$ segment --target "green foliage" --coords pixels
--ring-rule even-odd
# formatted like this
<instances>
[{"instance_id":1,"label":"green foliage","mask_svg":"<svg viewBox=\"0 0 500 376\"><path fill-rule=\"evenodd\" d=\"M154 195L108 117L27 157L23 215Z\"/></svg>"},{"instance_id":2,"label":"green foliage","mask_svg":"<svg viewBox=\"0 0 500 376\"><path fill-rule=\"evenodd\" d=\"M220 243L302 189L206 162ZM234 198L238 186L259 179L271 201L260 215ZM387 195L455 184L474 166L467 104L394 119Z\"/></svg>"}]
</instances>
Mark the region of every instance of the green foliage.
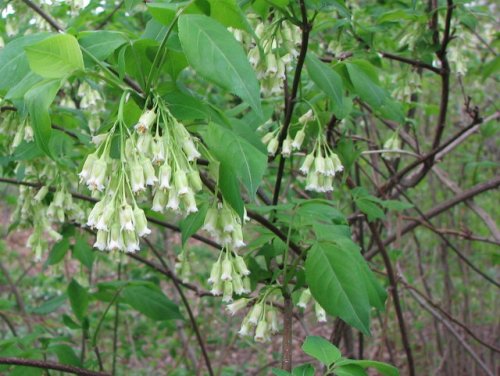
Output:
<instances>
[{"instance_id":1,"label":"green foliage","mask_svg":"<svg viewBox=\"0 0 500 376\"><path fill-rule=\"evenodd\" d=\"M179 18L179 37L185 54L191 66L203 77L234 93L244 100L248 102L257 113L262 113L259 91L259 85L254 73L241 47L227 30L217 22L203 15L184 15Z\"/></svg>"},{"instance_id":2,"label":"green foliage","mask_svg":"<svg viewBox=\"0 0 500 376\"><path fill-rule=\"evenodd\" d=\"M25 48L31 70L35 73L45 78L56 79L65 77L84 67L83 62L83 57L78 42L74 36L67 34L59 34L47 38L37 43L31 45Z\"/></svg>"}]
</instances>

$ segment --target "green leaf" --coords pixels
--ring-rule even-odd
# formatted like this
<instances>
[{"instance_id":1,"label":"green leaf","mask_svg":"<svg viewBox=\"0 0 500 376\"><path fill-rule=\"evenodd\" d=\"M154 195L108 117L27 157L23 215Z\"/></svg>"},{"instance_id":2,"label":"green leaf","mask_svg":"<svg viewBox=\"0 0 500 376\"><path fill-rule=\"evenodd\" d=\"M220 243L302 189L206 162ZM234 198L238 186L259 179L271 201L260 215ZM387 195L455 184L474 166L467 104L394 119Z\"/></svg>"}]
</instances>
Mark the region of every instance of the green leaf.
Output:
<instances>
[{"instance_id":1,"label":"green leaf","mask_svg":"<svg viewBox=\"0 0 500 376\"><path fill-rule=\"evenodd\" d=\"M373 109L377 109L381 107L387 95L386 91L381 88L373 79L372 75L357 64L347 63L346 65L349 75L349 77L354 87L355 91L363 101L367 102Z\"/></svg>"},{"instance_id":2,"label":"green leaf","mask_svg":"<svg viewBox=\"0 0 500 376\"><path fill-rule=\"evenodd\" d=\"M81 363L79 358L76 354L74 350L70 346L63 344L54 344L49 347L48 350L56 355L58 359L59 363L64 364L80 367Z\"/></svg>"},{"instance_id":3,"label":"green leaf","mask_svg":"<svg viewBox=\"0 0 500 376\"><path fill-rule=\"evenodd\" d=\"M86 31L79 34L79 44L83 47L98 60L104 60L112 54L117 49L128 41L127 37L123 33L116 31L98 30L100 31Z\"/></svg>"},{"instance_id":4,"label":"green leaf","mask_svg":"<svg viewBox=\"0 0 500 376\"><path fill-rule=\"evenodd\" d=\"M26 93L24 98L31 118L31 125L34 131L35 144L47 155L51 156L49 145L51 134L51 121L48 109L55 97L59 89L61 84L60 80L51 80L42 82L31 89Z\"/></svg>"},{"instance_id":5,"label":"green leaf","mask_svg":"<svg viewBox=\"0 0 500 376\"><path fill-rule=\"evenodd\" d=\"M388 209L397 211L401 211L412 208L414 205L411 204L406 202L395 200L385 200L380 203L382 206Z\"/></svg>"},{"instance_id":6,"label":"green leaf","mask_svg":"<svg viewBox=\"0 0 500 376\"><path fill-rule=\"evenodd\" d=\"M248 103L258 114L262 116L259 83L242 47L226 29L216 21L204 15L184 15L179 18L179 37L188 61L198 74L227 90L235 94Z\"/></svg>"},{"instance_id":7,"label":"green leaf","mask_svg":"<svg viewBox=\"0 0 500 376\"><path fill-rule=\"evenodd\" d=\"M219 164L219 187L221 191L223 197L232 207L241 218L243 218L244 212L244 204L243 200L241 196L239 184L235 174L232 168L226 164Z\"/></svg>"},{"instance_id":8,"label":"green leaf","mask_svg":"<svg viewBox=\"0 0 500 376\"><path fill-rule=\"evenodd\" d=\"M0 92L6 92L17 85L30 72L29 63L24 48L45 38L51 34L47 33L41 33L39 34L30 35L15 39L6 45L4 48L0 49Z\"/></svg>"},{"instance_id":9,"label":"green leaf","mask_svg":"<svg viewBox=\"0 0 500 376\"><path fill-rule=\"evenodd\" d=\"M95 254L91 247L84 238L78 237L73 248L72 255L90 270L92 270L92 266L95 259Z\"/></svg>"},{"instance_id":10,"label":"green leaf","mask_svg":"<svg viewBox=\"0 0 500 376\"><path fill-rule=\"evenodd\" d=\"M31 308L30 311L31 313L41 315L45 315L49 313L51 313L55 311L64 304L67 298L67 294L64 294L57 296L48 300L39 306L34 308Z\"/></svg>"},{"instance_id":11,"label":"green leaf","mask_svg":"<svg viewBox=\"0 0 500 376\"><path fill-rule=\"evenodd\" d=\"M164 295L156 286L149 284L143 285L135 285L127 286L122 292L123 301L131 306L138 311L150 318L158 321L178 319L182 319L182 316L179 311L177 306Z\"/></svg>"},{"instance_id":12,"label":"green leaf","mask_svg":"<svg viewBox=\"0 0 500 376\"><path fill-rule=\"evenodd\" d=\"M165 94L163 97L169 105L169 109L176 118L182 121L205 119L209 118L210 114L209 109L205 102L193 96L185 94L179 91L176 91Z\"/></svg>"},{"instance_id":13,"label":"green leaf","mask_svg":"<svg viewBox=\"0 0 500 376\"><path fill-rule=\"evenodd\" d=\"M338 360L341 356L340 350L335 346L324 338L317 336L308 336L304 342L302 346L302 350L307 354L320 361L323 365L329 366Z\"/></svg>"},{"instance_id":14,"label":"green leaf","mask_svg":"<svg viewBox=\"0 0 500 376\"><path fill-rule=\"evenodd\" d=\"M315 368L310 364L304 364L294 368L292 371L292 376L314 376L315 374Z\"/></svg>"},{"instance_id":15,"label":"green leaf","mask_svg":"<svg viewBox=\"0 0 500 376\"><path fill-rule=\"evenodd\" d=\"M368 221L372 222L373 221L377 219L381 219L385 218L385 214L383 211L377 204L370 200L365 198L361 198L356 200L355 201L355 202L357 206L361 211L367 215Z\"/></svg>"},{"instance_id":16,"label":"green leaf","mask_svg":"<svg viewBox=\"0 0 500 376\"><path fill-rule=\"evenodd\" d=\"M30 67L34 72L45 78L63 78L78 70L82 70L84 67L82 54L78 42L74 36L67 34L58 34L47 38L35 44L25 48L26 54L28 58Z\"/></svg>"},{"instance_id":17,"label":"green leaf","mask_svg":"<svg viewBox=\"0 0 500 376\"><path fill-rule=\"evenodd\" d=\"M179 226L181 230L182 234L182 245L185 245L188 239L198 231L203 225L208 208L208 203L204 202L201 206L198 207L198 212L192 213L185 218L181 221Z\"/></svg>"},{"instance_id":18,"label":"green leaf","mask_svg":"<svg viewBox=\"0 0 500 376\"><path fill-rule=\"evenodd\" d=\"M334 374L338 376L367 376L367 375L363 368L355 365L344 365L346 366L336 367L334 370Z\"/></svg>"},{"instance_id":19,"label":"green leaf","mask_svg":"<svg viewBox=\"0 0 500 376\"><path fill-rule=\"evenodd\" d=\"M306 262L306 279L314 298L330 315L337 316L365 334L369 335L370 306L367 292L363 282L358 278L360 271L358 261L351 251L343 249L332 243L326 242L318 242L310 249Z\"/></svg>"},{"instance_id":20,"label":"green leaf","mask_svg":"<svg viewBox=\"0 0 500 376\"><path fill-rule=\"evenodd\" d=\"M332 69L328 66L320 61L317 57L310 53L307 55L306 64L308 73L311 79L324 93L328 95L331 100L332 110L336 117L340 119L344 118L347 115L344 110L343 97L343 85L341 77Z\"/></svg>"},{"instance_id":21,"label":"green leaf","mask_svg":"<svg viewBox=\"0 0 500 376\"><path fill-rule=\"evenodd\" d=\"M69 285L68 284L67 292L73 312L77 318L82 322L87 312L88 305L89 301L88 291L75 280L73 278Z\"/></svg>"},{"instance_id":22,"label":"green leaf","mask_svg":"<svg viewBox=\"0 0 500 376\"><path fill-rule=\"evenodd\" d=\"M284 370L276 368L272 368L271 370L275 376L291 376L292 374Z\"/></svg>"},{"instance_id":23,"label":"green leaf","mask_svg":"<svg viewBox=\"0 0 500 376\"><path fill-rule=\"evenodd\" d=\"M65 236L64 238L55 244L54 245L51 250L48 257L47 262L46 260L47 265L54 265L58 263L63 259L67 252L69 248L69 241Z\"/></svg>"},{"instance_id":24,"label":"green leaf","mask_svg":"<svg viewBox=\"0 0 500 376\"><path fill-rule=\"evenodd\" d=\"M246 188L253 199L265 172L267 167L267 156L250 143L231 130L214 123L210 123L206 132L205 131L204 139L210 150L219 161L224 168L229 168L235 176L237 176L241 182Z\"/></svg>"},{"instance_id":25,"label":"green leaf","mask_svg":"<svg viewBox=\"0 0 500 376\"><path fill-rule=\"evenodd\" d=\"M247 21L241 9L237 4L236 0L207 0L210 4L210 16L225 26L232 27L244 30L249 30L249 26Z\"/></svg>"},{"instance_id":26,"label":"green leaf","mask_svg":"<svg viewBox=\"0 0 500 376\"><path fill-rule=\"evenodd\" d=\"M346 365L353 365L361 367L364 369L369 368L374 368L384 376L399 376L399 372L397 368L393 366L386 363L376 361L368 360L359 360L345 359L338 363L343 366Z\"/></svg>"}]
</instances>

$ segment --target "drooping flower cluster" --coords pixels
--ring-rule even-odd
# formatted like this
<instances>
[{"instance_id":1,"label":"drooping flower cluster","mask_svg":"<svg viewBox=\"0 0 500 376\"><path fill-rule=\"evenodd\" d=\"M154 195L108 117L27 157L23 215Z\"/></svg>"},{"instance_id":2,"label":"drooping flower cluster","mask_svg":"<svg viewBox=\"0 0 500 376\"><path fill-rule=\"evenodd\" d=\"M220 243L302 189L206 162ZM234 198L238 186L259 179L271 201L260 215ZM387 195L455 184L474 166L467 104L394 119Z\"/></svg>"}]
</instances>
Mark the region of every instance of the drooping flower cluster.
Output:
<instances>
[{"instance_id":1,"label":"drooping flower cluster","mask_svg":"<svg viewBox=\"0 0 500 376\"><path fill-rule=\"evenodd\" d=\"M219 203L208 209L203 227L202 228L208 232L216 241L221 243L225 246L229 246L236 249L245 246L242 229L242 221L236 212L225 202Z\"/></svg>"},{"instance_id":2,"label":"drooping flower cluster","mask_svg":"<svg viewBox=\"0 0 500 376\"><path fill-rule=\"evenodd\" d=\"M309 288L303 290L299 298L299 301L297 302L297 306L301 308L306 309L308 304L311 300L314 302L314 309L316 317L318 322L325 322L327 321L326 314L325 310L320 306L318 302L314 300L312 296Z\"/></svg>"},{"instance_id":3,"label":"drooping flower cluster","mask_svg":"<svg viewBox=\"0 0 500 376\"><path fill-rule=\"evenodd\" d=\"M79 97L80 101L79 105L80 109L84 110L87 115L88 119L88 127L92 136L99 130L101 125L100 118L99 114L104 111L103 103L104 103L102 96L98 90L97 90L88 83L84 81L80 83L78 88L77 95Z\"/></svg>"},{"instance_id":4,"label":"drooping flower cluster","mask_svg":"<svg viewBox=\"0 0 500 376\"><path fill-rule=\"evenodd\" d=\"M17 114L13 111L9 111L7 114L0 119L0 132L5 135L10 136L5 138L6 142L10 142L10 145L5 145L8 150L12 152L24 141L29 142L33 142L34 138L33 130L28 120L28 119L21 120Z\"/></svg>"},{"instance_id":5,"label":"drooping flower cluster","mask_svg":"<svg viewBox=\"0 0 500 376\"><path fill-rule=\"evenodd\" d=\"M237 254L235 250L225 246L221 251L217 260L212 266L208 282L212 285L211 292L214 295L222 295L222 301L228 303L233 302L233 295L243 295L251 292L249 275L250 273L243 258Z\"/></svg>"},{"instance_id":6,"label":"drooping flower cluster","mask_svg":"<svg viewBox=\"0 0 500 376\"><path fill-rule=\"evenodd\" d=\"M333 180L336 174L343 171L343 166L338 156L325 145L323 148L319 147L306 156L299 170L306 176L306 190L321 192L329 192L333 191Z\"/></svg>"},{"instance_id":7,"label":"drooping flower cluster","mask_svg":"<svg viewBox=\"0 0 500 376\"><path fill-rule=\"evenodd\" d=\"M283 141L281 152L282 157L290 157L293 151L297 151L301 148L305 138L305 127L310 121L314 120L314 116L311 109L300 117L298 121L301 127L295 134L293 139L290 134L290 130L289 129L287 135ZM279 136L281 132L282 128L280 125L277 129L270 131L263 136L261 140L267 147L268 154L271 156L275 155L279 146Z\"/></svg>"},{"instance_id":8,"label":"drooping flower cluster","mask_svg":"<svg viewBox=\"0 0 500 376\"><path fill-rule=\"evenodd\" d=\"M265 342L269 341L272 335L278 333L279 329L278 313L273 304L273 297L268 294L264 293L251 308L243 320L238 334L242 336L252 336L256 342ZM227 306L228 311L233 314L244 308L250 303L251 299L240 299Z\"/></svg>"},{"instance_id":9,"label":"drooping flower cluster","mask_svg":"<svg viewBox=\"0 0 500 376\"><path fill-rule=\"evenodd\" d=\"M139 238L149 234L151 231L147 226L147 220L144 211L138 207L134 199L133 206L128 203L126 198L126 194L119 194L113 195L107 194L104 199L96 203L89 216L87 224L88 226L97 230L96 240L93 246L101 250L106 250L113 251L118 250L132 253L139 250ZM119 184L123 185L126 178L124 176Z\"/></svg>"},{"instance_id":10,"label":"drooping flower cluster","mask_svg":"<svg viewBox=\"0 0 500 376\"><path fill-rule=\"evenodd\" d=\"M301 42L300 32L298 28L291 24L285 21L279 21L269 25L264 22L260 22L255 29L255 34L259 38L260 46L254 43L252 44L248 54L249 61L257 73L257 78L261 80L261 90L264 96L278 95L282 93L286 71L290 69L290 63L299 55L298 48Z\"/></svg>"}]
</instances>

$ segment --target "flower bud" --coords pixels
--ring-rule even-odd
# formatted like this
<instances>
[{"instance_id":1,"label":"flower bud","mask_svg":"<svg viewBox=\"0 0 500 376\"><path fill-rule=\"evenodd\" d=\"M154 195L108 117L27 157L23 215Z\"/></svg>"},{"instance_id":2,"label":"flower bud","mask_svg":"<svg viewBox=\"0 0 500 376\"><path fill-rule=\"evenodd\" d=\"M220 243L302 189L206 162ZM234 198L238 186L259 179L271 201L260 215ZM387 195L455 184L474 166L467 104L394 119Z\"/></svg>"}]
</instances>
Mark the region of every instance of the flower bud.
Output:
<instances>
[{"instance_id":1,"label":"flower bud","mask_svg":"<svg viewBox=\"0 0 500 376\"><path fill-rule=\"evenodd\" d=\"M130 168L130 176L132 192L136 193L145 190L144 173L144 171L141 165L137 163L133 163L131 167Z\"/></svg>"},{"instance_id":2,"label":"flower bud","mask_svg":"<svg viewBox=\"0 0 500 376\"><path fill-rule=\"evenodd\" d=\"M232 243L235 249L236 248L240 248L246 245L245 241L244 243L242 228L239 224L235 226L233 231L232 234Z\"/></svg>"},{"instance_id":3,"label":"flower bud","mask_svg":"<svg viewBox=\"0 0 500 376\"><path fill-rule=\"evenodd\" d=\"M283 157L288 157L291 155L292 147L292 140L288 135L287 137L283 142L282 149L281 153Z\"/></svg>"},{"instance_id":4,"label":"flower bud","mask_svg":"<svg viewBox=\"0 0 500 376\"><path fill-rule=\"evenodd\" d=\"M243 309L247 306L250 299L244 298L240 298L232 303L232 304L227 305L226 308L229 312L232 316L233 315L242 309Z\"/></svg>"},{"instance_id":5,"label":"flower bud","mask_svg":"<svg viewBox=\"0 0 500 376\"><path fill-rule=\"evenodd\" d=\"M250 274L250 272L248 269L244 260L242 256L237 255L235 258L235 264L236 268L241 275L246 276Z\"/></svg>"},{"instance_id":6,"label":"flower bud","mask_svg":"<svg viewBox=\"0 0 500 376\"><path fill-rule=\"evenodd\" d=\"M251 327L247 319L245 318L242 323L242 324L238 333L241 336L249 336L251 331Z\"/></svg>"},{"instance_id":7,"label":"flower bud","mask_svg":"<svg viewBox=\"0 0 500 376\"><path fill-rule=\"evenodd\" d=\"M248 320L249 323L253 325L257 325L258 321L259 322L261 314L263 310L263 304L264 303L260 302L256 304L255 304L250 312Z\"/></svg>"},{"instance_id":8,"label":"flower bud","mask_svg":"<svg viewBox=\"0 0 500 376\"><path fill-rule=\"evenodd\" d=\"M162 139L154 139L152 145L152 152L153 156L152 161L154 164L158 165L164 162L165 160L165 150L164 143Z\"/></svg>"},{"instance_id":9,"label":"flower bud","mask_svg":"<svg viewBox=\"0 0 500 376\"><path fill-rule=\"evenodd\" d=\"M33 200L37 202L41 202L46 196L49 191L48 187L46 186L42 186L34 197Z\"/></svg>"},{"instance_id":10,"label":"flower bud","mask_svg":"<svg viewBox=\"0 0 500 376\"><path fill-rule=\"evenodd\" d=\"M123 240L119 225L118 223L114 223L111 227L107 247L107 249L111 251L116 250L122 250L123 248Z\"/></svg>"},{"instance_id":11,"label":"flower bud","mask_svg":"<svg viewBox=\"0 0 500 376\"><path fill-rule=\"evenodd\" d=\"M254 339L257 342L265 342L268 337L268 326L267 322L264 319L259 321L256 330L255 334Z\"/></svg>"},{"instance_id":12,"label":"flower bud","mask_svg":"<svg viewBox=\"0 0 500 376\"><path fill-rule=\"evenodd\" d=\"M199 158L201 157L201 155L196 148L195 144L194 143L190 137L185 139L182 145L182 148L186 155L188 161L194 161Z\"/></svg>"},{"instance_id":13,"label":"flower bud","mask_svg":"<svg viewBox=\"0 0 500 376\"><path fill-rule=\"evenodd\" d=\"M221 280L226 281L231 281L232 279L232 263L226 253L226 256L222 262L222 269Z\"/></svg>"},{"instance_id":14,"label":"flower bud","mask_svg":"<svg viewBox=\"0 0 500 376\"><path fill-rule=\"evenodd\" d=\"M325 310L318 304L320 303L315 302L315 311L316 317L318 322L325 322L327 321L326 314Z\"/></svg>"},{"instance_id":15,"label":"flower bud","mask_svg":"<svg viewBox=\"0 0 500 376\"><path fill-rule=\"evenodd\" d=\"M98 219L96 224L95 227L97 230L108 231L111 224L111 220L115 212L115 208L113 202L114 201L109 201L104 207L99 218Z\"/></svg>"},{"instance_id":16,"label":"flower bud","mask_svg":"<svg viewBox=\"0 0 500 376\"><path fill-rule=\"evenodd\" d=\"M152 208L151 208L153 211L162 213L166 205L168 197L165 191L161 189L157 189L154 195L152 204Z\"/></svg>"},{"instance_id":17,"label":"flower bud","mask_svg":"<svg viewBox=\"0 0 500 376\"><path fill-rule=\"evenodd\" d=\"M304 161L301 167L300 166L300 171L304 174L308 174L309 171L314 161L314 156L311 152L311 154L308 154L304 160Z\"/></svg>"},{"instance_id":18,"label":"flower bud","mask_svg":"<svg viewBox=\"0 0 500 376\"><path fill-rule=\"evenodd\" d=\"M102 144L108 137L108 133L105 133L101 134L92 136L91 142L95 145L98 146Z\"/></svg>"},{"instance_id":19,"label":"flower bud","mask_svg":"<svg viewBox=\"0 0 500 376\"><path fill-rule=\"evenodd\" d=\"M189 182L194 192L197 192L202 190L203 186L203 184L198 171L197 170L193 170L188 173L188 176Z\"/></svg>"},{"instance_id":20,"label":"flower bud","mask_svg":"<svg viewBox=\"0 0 500 376\"><path fill-rule=\"evenodd\" d=\"M315 171L320 174L325 175L326 170L325 169L325 159L320 153L315 159L314 163Z\"/></svg>"},{"instance_id":21,"label":"flower bud","mask_svg":"<svg viewBox=\"0 0 500 376\"><path fill-rule=\"evenodd\" d=\"M138 235L138 236L142 237L151 233L151 231L147 226L147 220L144 211L137 206L135 206L134 209L134 218L135 228Z\"/></svg>"},{"instance_id":22,"label":"flower bud","mask_svg":"<svg viewBox=\"0 0 500 376\"><path fill-rule=\"evenodd\" d=\"M306 185L305 189L308 190L315 191L319 191L319 175L316 173L309 173L307 176L306 181Z\"/></svg>"},{"instance_id":23,"label":"flower bud","mask_svg":"<svg viewBox=\"0 0 500 376\"><path fill-rule=\"evenodd\" d=\"M241 276L237 273L237 272L233 267L232 276L232 281L234 292L237 295L241 295L245 293L245 291L243 285Z\"/></svg>"},{"instance_id":24,"label":"flower bud","mask_svg":"<svg viewBox=\"0 0 500 376\"><path fill-rule=\"evenodd\" d=\"M301 116L298 120L299 123L304 125L313 120L314 120L314 115L312 110L310 108L306 113Z\"/></svg>"},{"instance_id":25,"label":"flower bud","mask_svg":"<svg viewBox=\"0 0 500 376\"><path fill-rule=\"evenodd\" d=\"M137 150L143 155L148 155L150 152L153 141L151 134L147 133L145 134L140 134L137 140Z\"/></svg>"},{"instance_id":26,"label":"flower bud","mask_svg":"<svg viewBox=\"0 0 500 376\"><path fill-rule=\"evenodd\" d=\"M141 116L138 122L135 126L136 131L140 133L146 133L149 129L156 119L156 115L154 111L152 110L146 110Z\"/></svg>"},{"instance_id":27,"label":"flower bud","mask_svg":"<svg viewBox=\"0 0 500 376\"><path fill-rule=\"evenodd\" d=\"M121 209L119 215L120 222L122 231L124 230L133 231L134 229L134 215L133 210L131 206L127 204L125 204Z\"/></svg>"},{"instance_id":28,"label":"flower bud","mask_svg":"<svg viewBox=\"0 0 500 376\"><path fill-rule=\"evenodd\" d=\"M163 189L169 189L170 187L171 173L171 167L166 163L160 167L159 174L159 187Z\"/></svg>"},{"instance_id":29,"label":"flower bud","mask_svg":"<svg viewBox=\"0 0 500 376\"><path fill-rule=\"evenodd\" d=\"M81 182L86 181L89 179L93 168L94 163L98 160L97 153L93 153L88 155L85 161L81 171L79 174L80 180Z\"/></svg>"},{"instance_id":30,"label":"flower bud","mask_svg":"<svg viewBox=\"0 0 500 376\"><path fill-rule=\"evenodd\" d=\"M309 289L308 288L304 290L303 290L299 298L299 300L297 304L297 306L305 309L307 306L307 305L311 298L311 293Z\"/></svg>"},{"instance_id":31,"label":"flower bud","mask_svg":"<svg viewBox=\"0 0 500 376\"><path fill-rule=\"evenodd\" d=\"M230 281L225 281L224 284L224 288L222 301L226 303L229 303L233 301L232 294L233 296L233 283Z\"/></svg>"},{"instance_id":32,"label":"flower bud","mask_svg":"<svg viewBox=\"0 0 500 376\"><path fill-rule=\"evenodd\" d=\"M186 213L188 213L186 214L198 212L198 210L194 194L192 190L190 189L186 195L182 196L182 200L184 204Z\"/></svg>"},{"instance_id":33,"label":"flower bud","mask_svg":"<svg viewBox=\"0 0 500 376\"><path fill-rule=\"evenodd\" d=\"M304 140L305 136L305 132L304 128L301 128L296 134L291 145L293 149L298 150L300 149Z\"/></svg>"},{"instance_id":34,"label":"flower bud","mask_svg":"<svg viewBox=\"0 0 500 376\"><path fill-rule=\"evenodd\" d=\"M221 261L219 258L213 265L211 269L210 276L208 280L209 285L210 284L214 284L220 281L221 269Z\"/></svg>"},{"instance_id":35,"label":"flower bud","mask_svg":"<svg viewBox=\"0 0 500 376\"><path fill-rule=\"evenodd\" d=\"M250 293L252 291L251 288L251 283L250 278L246 277L243 277L243 283L244 293Z\"/></svg>"},{"instance_id":36,"label":"flower bud","mask_svg":"<svg viewBox=\"0 0 500 376\"><path fill-rule=\"evenodd\" d=\"M177 211L179 208L179 203L180 203L178 194L175 188L172 187L169 192L168 202L167 203L166 208L171 210L173 211Z\"/></svg>"},{"instance_id":37,"label":"flower bud","mask_svg":"<svg viewBox=\"0 0 500 376\"><path fill-rule=\"evenodd\" d=\"M129 253L133 253L140 250L139 241L134 231L124 231L123 234L124 248L125 252Z\"/></svg>"},{"instance_id":38,"label":"flower bud","mask_svg":"<svg viewBox=\"0 0 500 376\"><path fill-rule=\"evenodd\" d=\"M215 208L209 208L206 215L203 227L203 229L211 233L215 232L216 230L218 219L218 210Z\"/></svg>"},{"instance_id":39,"label":"flower bud","mask_svg":"<svg viewBox=\"0 0 500 376\"><path fill-rule=\"evenodd\" d=\"M188 193L189 189L189 185L188 185L186 173L183 170L179 169L175 172L174 177L174 181L175 187L178 193L178 195L183 195Z\"/></svg>"},{"instance_id":40,"label":"flower bud","mask_svg":"<svg viewBox=\"0 0 500 376\"><path fill-rule=\"evenodd\" d=\"M93 246L98 249L102 251L106 249L107 245L108 233L104 231L98 231L96 236L96 240Z\"/></svg>"},{"instance_id":41,"label":"flower bud","mask_svg":"<svg viewBox=\"0 0 500 376\"><path fill-rule=\"evenodd\" d=\"M274 137L274 132L269 132L265 134L261 139L262 142L267 145Z\"/></svg>"},{"instance_id":42,"label":"flower bud","mask_svg":"<svg viewBox=\"0 0 500 376\"><path fill-rule=\"evenodd\" d=\"M219 280L214 283L210 292L212 295L217 296L222 294L223 283L225 283L221 280Z\"/></svg>"},{"instance_id":43,"label":"flower bud","mask_svg":"<svg viewBox=\"0 0 500 376\"><path fill-rule=\"evenodd\" d=\"M274 137L276 138L271 139L268 144L267 147L268 155L273 156L275 155L279 146L279 143L278 138Z\"/></svg>"},{"instance_id":44,"label":"flower bud","mask_svg":"<svg viewBox=\"0 0 500 376\"><path fill-rule=\"evenodd\" d=\"M267 319L270 324L270 330L271 334L276 334L279 330L279 325L277 312L275 308L273 307L272 307L268 310L267 315Z\"/></svg>"},{"instance_id":45,"label":"flower bud","mask_svg":"<svg viewBox=\"0 0 500 376\"><path fill-rule=\"evenodd\" d=\"M343 171L344 168L337 154L333 153L331 153L330 157L333 163L335 172L336 173Z\"/></svg>"},{"instance_id":46,"label":"flower bud","mask_svg":"<svg viewBox=\"0 0 500 376\"><path fill-rule=\"evenodd\" d=\"M98 221L102 214L105 204L104 200L97 202L92 209L89 215L87 225L91 228L95 227Z\"/></svg>"},{"instance_id":47,"label":"flower bud","mask_svg":"<svg viewBox=\"0 0 500 376\"><path fill-rule=\"evenodd\" d=\"M143 166L144 174L146 181L146 185L153 186L154 186L158 179L155 174L155 171L151 161L150 160L145 158L144 160L143 158Z\"/></svg>"}]
</instances>

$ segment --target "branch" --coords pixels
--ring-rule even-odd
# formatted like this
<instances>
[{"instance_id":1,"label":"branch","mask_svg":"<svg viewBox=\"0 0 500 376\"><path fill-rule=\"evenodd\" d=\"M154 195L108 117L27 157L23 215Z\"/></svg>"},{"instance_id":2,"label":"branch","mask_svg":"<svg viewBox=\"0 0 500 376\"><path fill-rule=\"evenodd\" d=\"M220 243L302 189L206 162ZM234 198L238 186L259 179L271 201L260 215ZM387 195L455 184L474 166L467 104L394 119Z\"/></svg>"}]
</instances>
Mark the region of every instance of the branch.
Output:
<instances>
[{"instance_id":1,"label":"branch","mask_svg":"<svg viewBox=\"0 0 500 376\"><path fill-rule=\"evenodd\" d=\"M22 0L26 5L32 9L38 14L47 22L57 31L60 32L64 32L64 27L59 24L58 22L31 0Z\"/></svg>"},{"instance_id":2,"label":"branch","mask_svg":"<svg viewBox=\"0 0 500 376\"><path fill-rule=\"evenodd\" d=\"M408 364L409 376L416 376L415 366L412 352L401 305L398 292L397 283L391 261L388 253L383 242L380 237L377 227L374 222L367 221L368 225L376 244L382 255L390 285L390 290L393 300L403 345L405 351ZM346 182L351 190L357 186L351 178L347 178Z\"/></svg>"},{"instance_id":3,"label":"branch","mask_svg":"<svg viewBox=\"0 0 500 376\"><path fill-rule=\"evenodd\" d=\"M285 104L286 112L283 127L281 130L278 140L278 147L275 155L280 155L280 159L273 197L273 205L277 204L279 196L286 158L284 158L280 153L283 142L286 138L291 121L296 100L301 77L302 70L304 65L308 47L310 30L312 30L312 24L308 22L307 13L304 0L300 0L300 6L302 18L302 22L301 26L302 32L301 46L298 58L292 85L292 89L289 97L285 96Z\"/></svg>"},{"instance_id":4,"label":"branch","mask_svg":"<svg viewBox=\"0 0 500 376\"><path fill-rule=\"evenodd\" d=\"M383 57L388 59L397 61L405 63L414 66L414 67L426 69L431 71L437 74L441 74L441 70L440 69L433 66L424 62L415 60L408 58L392 54L392 53L382 51L380 54Z\"/></svg>"},{"instance_id":5,"label":"branch","mask_svg":"<svg viewBox=\"0 0 500 376\"><path fill-rule=\"evenodd\" d=\"M176 278L171 278L174 284L175 288L179 294L188 314L192 327L200 347L208 372L210 376L214 376L209 356L195 318L190 306L189 302L186 297L179 283ZM171 275L173 275L173 273L163 258L162 258L160 253L148 239L143 239L145 241L156 256L162 265L165 270Z\"/></svg>"},{"instance_id":6,"label":"branch","mask_svg":"<svg viewBox=\"0 0 500 376\"><path fill-rule=\"evenodd\" d=\"M422 307L432 314L435 318L442 322L442 323L452 335L456 338L458 342L474 360L485 372L489 376L494 376L494 374L481 359L480 357L460 335L447 320L444 320L442 316L437 312L423 299L411 289L408 290L410 294L417 302ZM404 282L406 282L403 276L401 276Z\"/></svg>"},{"instance_id":7,"label":"branch","mask_svg":"<svg viewBox=\"0 0 500 376\"><path fill-rule=\"evenodd\" d=\"M39 188L45 185L41 183L37 183L15 180L17 179L0 177L0 182L16 185L22 185L31 187L35 188ZM153 217L147 216L148 221L157 225L167 228L176 232L181 232L181 229L179 227ZM195 234L191 237L198 240L217 249L223 248L217 243L211 240L200 235ZM93 203L96 203L98 200L89 196L81 194L76 192L71 192L72 197L85 201ZM48 189L53 192L56 190L53 188Z\"/></svg>"},{"instance_id":8,"label":"branch","mask_svg":"<svg viewBox=\"0 0 500 376\"><path fill-rule=\"evenodd\" d=\"M46 361L27 359L18 358L10 357L0 357L0 364L11 365L15 365L38 368L42 369L59 371L74 374L81 376L110 376L111 374L104 372L98 372L90 370L69 365L62 364L50 361Z\"/></svg>"},{"instance_id":9,"label":"branch","mask_svg":"<svg viewBox=\"0 0 500 376\"><path fill-rule=\"evenodd\" d=\"M450 321L462 328L468 334L479 343L486 347L495 352L500 353L500 348L486 342L479 338L469 327L452 316L446 311L428 297L422 292L410 284L402 276L401 281L405 288L413 291L423 299L425 300L428 305L437 310L442 314Z\"/></svg>"},{"instance_id":10,"label":"branch","mask_svg":"<svg viewBox=\"0 0 500 376\"><path fill-rule=\"evenodd\" d=\"M454 197L435 206L425 214L425 218L428 220L448 210L456 205L468 200L477 195L492 189L498 188L500 185L500 176L497 176L489 181L478 184L468 190L462 192L462 194L454 196ZM386 246L396 240L397 236L401 236L411 231L421 224L417 221L409 224L404 227L396 234L391 235L385 240L384 245Z\"/></svg>"}]
</instances>

